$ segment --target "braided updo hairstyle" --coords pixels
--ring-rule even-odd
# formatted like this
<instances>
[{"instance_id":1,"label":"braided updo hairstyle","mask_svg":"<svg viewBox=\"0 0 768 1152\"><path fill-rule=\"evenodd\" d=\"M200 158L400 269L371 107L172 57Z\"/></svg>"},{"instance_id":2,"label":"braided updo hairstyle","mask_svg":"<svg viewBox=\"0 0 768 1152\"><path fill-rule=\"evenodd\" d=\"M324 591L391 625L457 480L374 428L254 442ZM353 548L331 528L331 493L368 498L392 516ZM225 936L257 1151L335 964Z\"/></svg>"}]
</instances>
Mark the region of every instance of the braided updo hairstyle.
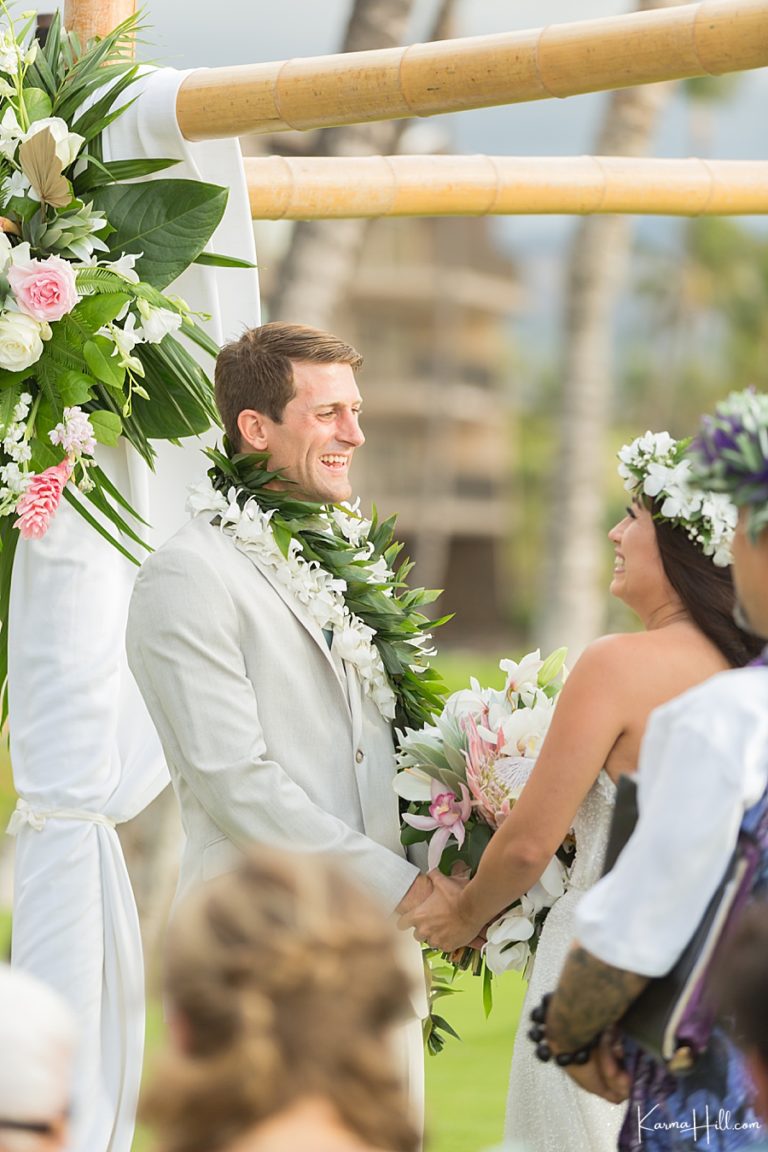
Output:
<instances>
[{"instance_id":1,"label":"braided updo hairstyle","mask_svg":"<svg viewBox=\"0 0 768 1152\"><path fill-rule=\"evenodd\" d=\"M307 1097L320 1097L331 1103L345 1127L373 1146L399 1152L413 1152L419 1145L403 1084L394 1064L390 1030L409 1014L409 983L397 958L396 932L383 911L323 858L259 851L250 854L237 870L201 887L181 909L171 927L166 968L168 995L184 1029L184 1051L168 1051L144 1100L143 1114L159 1133L162 1152L207 1152L226 1147L251 1129Z\"/></svg>"}]
</instances>

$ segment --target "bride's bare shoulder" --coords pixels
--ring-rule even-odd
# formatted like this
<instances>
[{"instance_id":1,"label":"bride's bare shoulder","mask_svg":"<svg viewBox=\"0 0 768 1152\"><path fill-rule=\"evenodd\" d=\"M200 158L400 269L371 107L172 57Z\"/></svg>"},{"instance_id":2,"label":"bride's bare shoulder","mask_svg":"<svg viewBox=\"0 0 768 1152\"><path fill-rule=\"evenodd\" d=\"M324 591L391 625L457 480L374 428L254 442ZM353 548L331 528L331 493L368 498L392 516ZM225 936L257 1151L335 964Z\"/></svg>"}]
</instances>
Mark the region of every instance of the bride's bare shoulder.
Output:
<instances>
[{"instance_id":1,"label":"bride's bare shoulder","mask_svg":"<svg viewBox=\"0 0 768 1152\"><path fill-rule=\"evenodd\" d=\"M645 675L658 659L660 648L653 633L646 632L608 634L590 643L585 649L573 667L571 675L583 684L612 691Z\"/></svg>"}]
</instances>

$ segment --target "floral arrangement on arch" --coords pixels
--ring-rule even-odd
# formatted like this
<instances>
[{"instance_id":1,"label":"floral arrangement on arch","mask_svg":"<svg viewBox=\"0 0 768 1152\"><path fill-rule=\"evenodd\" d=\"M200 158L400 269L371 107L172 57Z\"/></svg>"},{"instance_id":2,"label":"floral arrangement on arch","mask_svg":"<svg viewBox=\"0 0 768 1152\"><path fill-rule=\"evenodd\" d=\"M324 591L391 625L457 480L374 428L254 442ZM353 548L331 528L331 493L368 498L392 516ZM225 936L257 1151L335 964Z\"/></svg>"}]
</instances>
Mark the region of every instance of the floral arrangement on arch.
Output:
<instances>
[{"instance_id":1,"label":"floral arrangement on arch","mask_svg":"<svg viewBox=\"0 0 768 1152\"><path fill-rule=\"evenodd\" d=\"M520 662L501 660L500 667L507 677L503 689L482 688L474 678L469 688L450 695L435 722L400 734L394 790L408 805L402 816L401 839L405 845L428 842L428 867L450 874L459 861L473 874L492 836L509 813L525 786L547 732L564 676L565 649L561 647L543 661L538 650L524 656ZM470 967L483 975L486 1010L491 1006L491 977L512 969L528 974L547 911L565 891L573 844L566 843L552 859L537 883L488 927L482 952L469 952L453 967ZM444 1019L431 1017L427 1042L437 1052L443 1044L435 1029L452 1031Z\"/></svg>"},{"instance_id":2,"label":"floral arrangement on arch","mask_svg":"<svg viewBox=\"0 0 768 1152\"><path fill-rule=\"evenodd\" d=\"M217 420L210 381L179 335L214 357L218 348L199 326L185 301L162 291L194 261L247 267L247 263L202 252L225 211L227 189L190 180L142 180L177 162L169 159L103 160L102 133L132 102L125 94L140 72L130 54L140 24L133 16L104 37L82 46L54 14L44 47L33 38L36 14L26 12L17 28L4 2L0 3L0 546L0 622L6 619L14 551L19 537L41 538L63 498L131 560L125 541L144 547L135 513L95 460L96 444L113 445L124 436L150 466L154 457L151 441L199 434ZM0 639L0 682L6 683L5 639Z\"/></svg>"}]
</instances>

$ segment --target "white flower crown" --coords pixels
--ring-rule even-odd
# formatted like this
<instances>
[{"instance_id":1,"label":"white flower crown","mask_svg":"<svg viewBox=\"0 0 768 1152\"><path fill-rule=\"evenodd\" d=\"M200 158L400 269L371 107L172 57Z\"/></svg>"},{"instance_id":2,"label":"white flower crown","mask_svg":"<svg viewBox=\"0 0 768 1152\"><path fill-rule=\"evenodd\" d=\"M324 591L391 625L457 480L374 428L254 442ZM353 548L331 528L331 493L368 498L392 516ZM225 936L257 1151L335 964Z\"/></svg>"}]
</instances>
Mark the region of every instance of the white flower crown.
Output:
<instances>
[{"instance_id":1,"label":"white flower crown","mask_svg":"<svg viewBox=\"0 0 768 1152\"><path fill-rule=\"evenodd\" d=\"M727 567L732 561L731 545L738 517L737 509L725 494L698 489L691 484L691 463L687 455L688 440L677 441L666 432L654 433L648 432L620 449L618 471L627 490L637 496L644 495L656 502L655 517L681 526L693 542L720 567Z\"/></svg>"}]
</instances>

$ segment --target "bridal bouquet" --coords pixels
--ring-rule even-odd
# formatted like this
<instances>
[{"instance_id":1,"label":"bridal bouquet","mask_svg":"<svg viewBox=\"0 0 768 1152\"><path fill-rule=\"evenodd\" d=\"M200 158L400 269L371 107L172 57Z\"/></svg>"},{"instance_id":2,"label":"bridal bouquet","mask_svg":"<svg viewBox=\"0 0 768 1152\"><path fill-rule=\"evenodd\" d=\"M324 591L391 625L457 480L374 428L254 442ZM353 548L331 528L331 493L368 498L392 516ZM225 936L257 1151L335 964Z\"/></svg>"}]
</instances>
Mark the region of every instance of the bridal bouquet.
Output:
<instances>
[{"instance_id":1,"label":"bridal bouquet","mask_svg":"<svg viewBox=\"0 0 768 1152\"><path fill-rule=\"evenodd\" d=\"M525 656L519 663L505 659L499 663L507 678L503 690L483 688L473 678L468 689L451 694L436 722L416 731L408 729L400 735L395 790L408 805L402 817L401 839L406 844L428 841L428 865L449 874L459 860L473 873L487 844L522 792L548 729L556 699L563 682L566 649L559 649L543 661L538 650ZM546 912L566 890L568 849L566 845L549 863L540 880L488 928L481 958L474 958L489 976L511 969L528 972Z\"/></svg>"},{"instance_id":2,"label":"bridal bouquet","mask_svg":"<svg viewBox=\"0 0 768 1152\"><path fill-rule=\"evenodd\" d=\"M4 2L0 4L0 624L6 618L14 550L19 537L42 538L62 498L130 559L131 542L143 548L136 515L93 458L97 443L112 445L123 436L151 466L154 455L151 439L174 439L200 433L217 421L209 379L178 337L179 333L214 357L218 348L196 323L185 302L162 291L193 261L247 267L243 262L202 252L225 211L227 189L190 180L143 180L177 162L169 159L104 159L102 133L133 102L125 96L140 72L130 55L138 24L133 16L103 38L84 46L53 17L44 47L32 38L36 14L27 12L16 27ZM0 641L0 683L5 681L5 640Z\"/></svg>"}]
</instances>

